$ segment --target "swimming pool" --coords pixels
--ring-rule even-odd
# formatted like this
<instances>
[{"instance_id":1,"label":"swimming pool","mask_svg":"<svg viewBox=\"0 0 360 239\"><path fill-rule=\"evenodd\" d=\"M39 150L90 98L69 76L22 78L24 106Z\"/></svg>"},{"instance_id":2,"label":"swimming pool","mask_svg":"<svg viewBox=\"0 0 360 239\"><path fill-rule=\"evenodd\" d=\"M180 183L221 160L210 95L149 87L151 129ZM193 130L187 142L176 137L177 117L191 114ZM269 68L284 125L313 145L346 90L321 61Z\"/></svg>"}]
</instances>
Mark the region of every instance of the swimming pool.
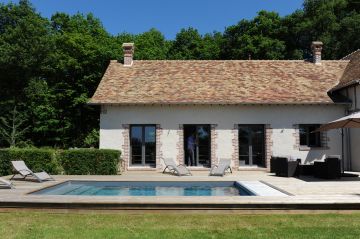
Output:
<instances>
[{"instance_id":1,"label":"swimming pool","mask_svg":"<svg viewBox=\"0 0 360 239\"><path fill-rule=\"evenodd\" d=\"M255 196L256 194L238 182L234 181L225 182L198 182L190 181L186 182L182 181L169 182L131 181L71 181L67 181L32 193L31 194L37 195L67 195L90 196Z\"/></svg>"}]
</instances>

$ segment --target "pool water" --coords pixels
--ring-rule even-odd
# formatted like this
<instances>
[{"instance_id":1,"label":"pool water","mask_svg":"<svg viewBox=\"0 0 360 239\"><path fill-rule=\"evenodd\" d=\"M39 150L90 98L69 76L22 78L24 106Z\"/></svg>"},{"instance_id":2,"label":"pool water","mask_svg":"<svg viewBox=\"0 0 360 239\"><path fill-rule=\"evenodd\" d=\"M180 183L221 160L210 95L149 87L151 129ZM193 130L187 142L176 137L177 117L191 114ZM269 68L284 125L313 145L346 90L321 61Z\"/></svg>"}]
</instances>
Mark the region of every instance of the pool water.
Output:
<instances>
[{"instance_id":1,"label":"pool water","mask_svg":"<svg viewBox=\"0 0 360 239\"><path fill-rule=\"evenodd\" d=\"M256 195L239 183L234 181L228 182L142 182L138 182L101 181L69 181L32 193L38 195L70 195L93 196L251 196Z\"/></svg>"}]
</instances>

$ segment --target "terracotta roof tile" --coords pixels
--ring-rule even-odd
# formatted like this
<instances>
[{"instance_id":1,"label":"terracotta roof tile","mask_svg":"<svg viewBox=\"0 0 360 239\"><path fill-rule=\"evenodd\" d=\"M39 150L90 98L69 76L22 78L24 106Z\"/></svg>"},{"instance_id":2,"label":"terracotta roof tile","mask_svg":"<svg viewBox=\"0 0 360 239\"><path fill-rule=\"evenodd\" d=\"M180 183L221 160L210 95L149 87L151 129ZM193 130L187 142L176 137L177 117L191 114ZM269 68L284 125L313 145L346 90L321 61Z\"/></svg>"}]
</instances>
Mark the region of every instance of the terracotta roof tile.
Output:
<instances>
[{"instance_id":1,"label":"terracotta roof tile","mask_svg":"<svg viewBox=\"0 0 360 239\"><path fill-rule=\"evenodd\" d=\"M300 61L246 61L242 60L226 61L165 61L135 61L131 67L124 67L121 63L111 61L90 103L95 104L310 104L333 103L327 94L328 90L338 83L349 61L322 61L322 65L316 65L310 62Z\"/></svg>"},{"instance_id":2,"label":"terracotta roof tile","mask_svg":"<svg viewBox=\"0 0 360 239\"><path fill-rule=\"evenodd\" d=\"M354 52L345 57L346 58L350 60L349 64L346 67L343 74L340 79L339 82L332 90L341 89L341 88L350 84L355 81L359 81L360 79L360 50L358 50Z\"/></svg>"}]
</instances>

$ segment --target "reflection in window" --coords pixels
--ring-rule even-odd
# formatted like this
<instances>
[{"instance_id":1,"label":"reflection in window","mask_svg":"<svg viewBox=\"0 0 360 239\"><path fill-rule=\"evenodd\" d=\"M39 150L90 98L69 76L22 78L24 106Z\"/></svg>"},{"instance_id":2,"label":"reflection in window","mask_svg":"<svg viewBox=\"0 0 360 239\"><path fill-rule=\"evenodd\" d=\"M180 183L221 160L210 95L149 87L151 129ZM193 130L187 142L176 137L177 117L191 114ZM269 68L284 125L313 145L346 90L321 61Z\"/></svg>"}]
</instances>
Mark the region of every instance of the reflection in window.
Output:
<instances>
[{"instance_id":1,"label":"reflection in window","mask_svg":"<svg viewBox=\"0 0 360 239\"><path fill-rule=\"evenodd\" d=\"M313 132L321 126L318 124L302 124L300 125L299 126L300 140L300 144L301 146L314 147L321 147L321 136L320 132Z\"/></svg>"},{"instance_id":2,"label":"reflection in window","mask_svg":"<svg viewBox=\"0 0 360 239\"><path fill-rule=\"evenodd\" d=\"M131 165L139 165L143 166L146 165L151 166L155 166L156 162L156 127L153 125L132 125L130 129L130 138L131 146L130 144L131 161Z\"/></svg>"}]
</instances>

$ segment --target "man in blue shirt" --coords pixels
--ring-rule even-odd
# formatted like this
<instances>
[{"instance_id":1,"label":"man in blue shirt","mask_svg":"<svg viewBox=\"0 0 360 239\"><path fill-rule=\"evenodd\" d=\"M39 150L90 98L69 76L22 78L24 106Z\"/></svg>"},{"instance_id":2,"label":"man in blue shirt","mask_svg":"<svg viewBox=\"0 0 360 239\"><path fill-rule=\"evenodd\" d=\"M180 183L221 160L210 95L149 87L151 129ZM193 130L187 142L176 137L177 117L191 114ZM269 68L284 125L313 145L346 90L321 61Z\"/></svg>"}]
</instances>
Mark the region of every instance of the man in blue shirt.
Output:
<instances>
[{"instance_id":1,"label":"man in blue shirt","mask_svg":"<svg viewBox=\"0 0 360 239\"><path fill-rule=\"evenodd\" d=\"M195 156L195 150L196 142L195 133L192 133L187 139L187 144L188 158L188 162L189 166L195 166L194 158Z\"/></svg>"}]
</instances>

